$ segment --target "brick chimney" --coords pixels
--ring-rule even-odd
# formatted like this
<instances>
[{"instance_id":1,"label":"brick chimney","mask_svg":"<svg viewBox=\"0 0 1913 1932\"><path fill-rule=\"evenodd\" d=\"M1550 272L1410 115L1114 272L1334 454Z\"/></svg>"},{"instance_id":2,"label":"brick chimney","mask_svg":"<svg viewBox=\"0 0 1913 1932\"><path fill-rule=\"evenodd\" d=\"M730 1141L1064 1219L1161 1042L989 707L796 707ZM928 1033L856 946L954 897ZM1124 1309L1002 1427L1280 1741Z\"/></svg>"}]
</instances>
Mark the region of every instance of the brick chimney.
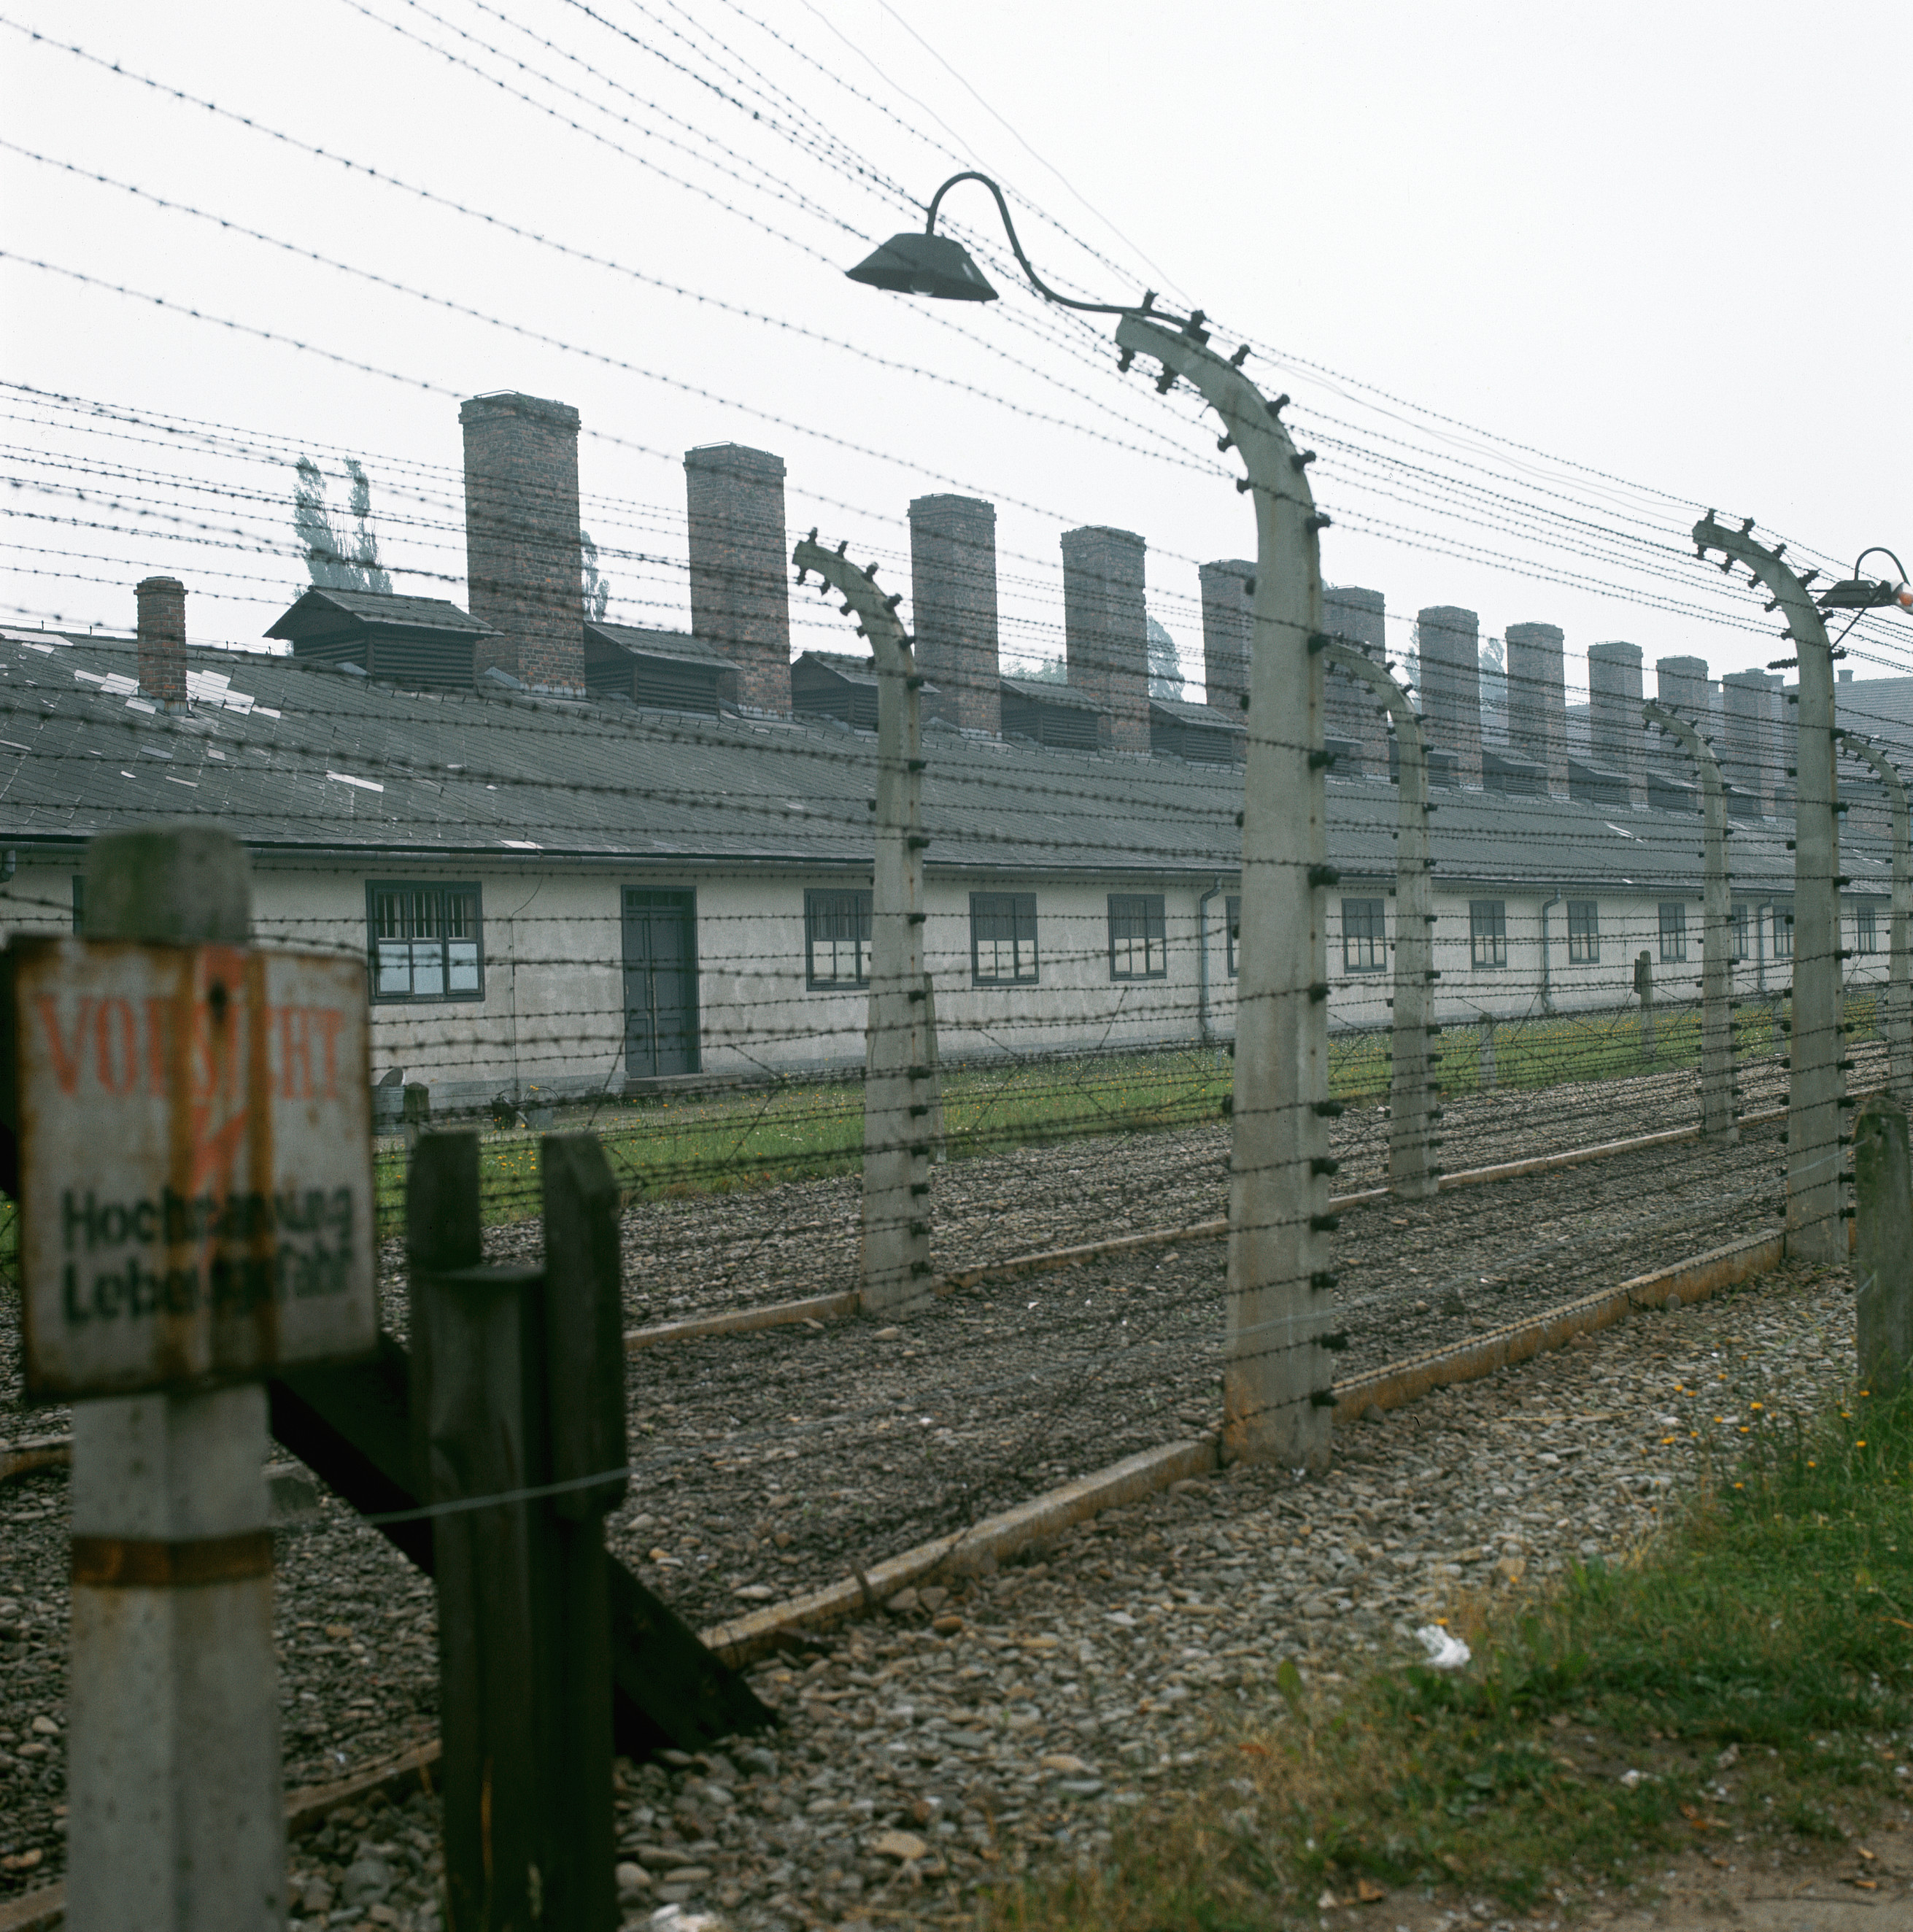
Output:
<instances>
[{"instance_id":1,"label":"brick chimney","mask_svg":"<svg viewBox=\"0 0 1913 1932\"><path fill-rule=\"evenodd\" d=\"M1387 730L1380 700L1369 687L1340 672L1330 671L1325 680L1324 736L1357 744L1359 748L1353 761L1345 759L1333 768L1336 776L1386 776L1388 770ZM1385 597L1381 591L1353 587L1324 587L1324 628L1326 632L1357 646L1379 668L1386 662Z\"/></svg>"},{"instance_id":2,"label":"brick chimney","mask_svg":"<svg viewBox=\"0 0 1913 1932\"><path fill-rule=\"evenodd\" d=\"M1513 756L1545 766L1549 795L1564 799L1570 796L1566 728L1564 632L1558 626L1539 622L1511 624L1504 633L1507 660L1510 751Z\"/></svg>"},{"instance_id":3,"label":"brick chimney","mask_svg":"<svg viewBox=\"0 0 1913 1932\"><path fill-rule=\"evenodd\" d=\"M1778 682L1762 672L1747 671L1727 674L1722 680L1724 716L1725 756L1722 761L1724 777L1747 796L1761 817L1774 814L1778 760L1773 688Z\"/></svg>"},{"instance_id":4,"label":"brick chimney","mask_svg":"<svg viewBox=\"0 0 1913 1932\"><path fill-rule=\"evenodd\" d=\"M1647 808L1646 740L1642 713L1643 693L1643 655L1639 646L1612 640L1591 646L1588 655L1590 704L1591 748L1594 764L1624 776L1630 808Z\"/></svg>"},{"instance_id":5,"label":"brick chimney","mask_svg":"<svg viewBox=\"0 0 1913 1932\"><path fill-rule=\"evenodd\" d=\"M1248 586L1254 580L1255 565L1240 559L1210 562L1200 566L1206 703L1240 717L1249 688L1249 670L1253 632L1253 601Z\"/></svg>"},{"instance_id":6,"label":"brick chimney","mask_svg":"<svg viewBox=\"0 0 1913 1932\"><path fill-rule=\"evenodd\" d=\"M493 627L475 642L475 672L497 668L532 689L581 698L585 691L577 458L578 411L565 404L510 392L471 398L460 406L464 450L469 604L471 614Z\"/></svg>"},{"instance_id":7,"label":"brick chimney","mask_svg":"<svg viewBox=\"0 0 1913 1932\"><path fill-rule=\"evenodd\" d=\"M1479 620L1476 612L1454 607L1426 607L1417 615L1423 712L1430 743L1455 754L1459 784L1478 789L1483 784L1479 674Z\"/></svg>"},{"instance_id":8,"label":"brick chimney","mask_svg":"<svg viewBox=\"0 0 1913 1932\"><path fill-rule=\"evenodd\" d=\"M1676 711L1705 734L1711 727L1712 699L1707 661L1695 656L1662 658L1656 664L1657 701L1666 707Z\"/></svg>"},{"instance_id":9,"label":"brick chimney","mask_svg":"<svg viewBox=\"0 0 1913 1932\"><path fill-rule=\"evenodd\" d=\"M791 712L789 544L786 537L784 460L773 454L733 443L696 447L685 454L692 629L696 635L739 668L739 703L747 710L784 716Z\"/></svg>"},{"instance_id":10,"label":"brick chimney","mask_svg":"<svg viewBox=\"0 0 1913 1932\"><path fill-rule=\"evenodd\" d=\"M926 695L925 710L959 728L1001 735L994 506L981 500L955 495L933 495L913 500L909 509L911 540L913 616L917 667L936 692Z\"/></svg>"},{"instance_id":11,"label":"brick chimney","mask_svg":"<svg viewBox=\"0 0 1913 1932\"><path fill-rule=\"evenodd\" d=\"M186 588L178 579L157 575L143 580L136 586L138 676L140 693L169 712L184 711L187 704L185 607Z\"/></svg>"},{"instance_id":12,"label":"brick chimney","mask_svg":"<svg viewBox=\"0 0 1913 1932\"><path fill-rule=\"evenodd\" d=\"M1147 639L1144 588L1145 541L1136 533L1092 526L1063 535L1066 659L1070 688L1093 700L1102 713L1098 740L1105 749L1147 754L1150 748L1147 690Z\"/></svg>"}]
</instances>

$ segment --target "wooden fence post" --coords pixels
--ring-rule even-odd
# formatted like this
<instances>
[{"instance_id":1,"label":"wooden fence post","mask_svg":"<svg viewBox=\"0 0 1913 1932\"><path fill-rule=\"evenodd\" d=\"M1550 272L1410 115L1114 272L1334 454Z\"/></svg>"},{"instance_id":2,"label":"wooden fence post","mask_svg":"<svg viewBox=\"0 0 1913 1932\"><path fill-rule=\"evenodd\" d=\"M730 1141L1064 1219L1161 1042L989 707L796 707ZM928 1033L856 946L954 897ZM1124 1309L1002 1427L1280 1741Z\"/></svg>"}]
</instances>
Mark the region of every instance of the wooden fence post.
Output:
<instances>
[{"instance_id":1,"label":"wooden fence post","mask_svg":"<svg viewBox=\"0 0 1913 1932\"><path fill-rule=\"evenodd\" d=\"M603 1518L625 1495L627 1452L619 1236L620 1191L595 1135L545 1135L541 1141L546 1264L544 1298L550 1482L578 1485L556 1492L550 1504L557 1626L549 1635L556 1694L550 1697L547 1747L554 1826L544 1901L547 1923L581 1932L607 1932L619 1922L614 1874L611 1636Z\"/></svg>"},{"instance_id":2,"label":"wooden fence post","mask_svg":"<svg viewBox=\"0 0 1913 1932\"><path fill-rule=\"evenodd\" d=\"M1640 1049L1642 1059L1651 1063L1657 1057L1654 998L1653 958L1650 950L1643 949L1636 956L1634 969L1634 986L1641 1006Z\"/></svg>"},{"instance_id":3,"label":"wooden fence post","mask_svg":"<svg viewBox=\"0 0 1913 1932\"><path fill-rule=\"evenodd\" d=\"M71 1498L73 1556L67 1735L68 1867L66 1922L77 1932L174 1932L282 1923L285 1910L285 1843L281 1790L263 1386L252 1381L222 1389L76 1401ZM244 848L223 832L186 826L104 836L86 852L85 937L163 943L247 944L250 938L250 886Z\"/></svg>"},{"instance_id":4,"label":"wooden fence post","mask_svg":"<svg viewBox=\"0 0 1913 1932\"><path fill-rule=\"evenodd\" d=\"M550 1868L540 1727L541 1641L551 1627L534 1598L552 1582L530 1504L521 1500L450 1511L432 1518L439 1625L443 1819L448 1932L516 1932L541 1918ZM411 1400L415 1469L423 1502L431 1505L520 1491L542 1480L543 1414L527 1412L529 1395L542 1398L544 1345L534 1269L481 1268L478 1135L469 1132L421 1134L412 1160L406 1200L406 1244L411 1280Z\"/></svg>"},{"instance_id":5,"label":"wooden fence post","mask_svg":"<svg viewBox=\"0 0 1913 1932\"><path fill-rule=\"evenodd\" d=\"M1861 1383L1882 1399L1902 1388L1913 1359L1913 1165L1909 1160L1907 1111L1894 1098L1882 1092L1869 1096L1857 1113L1854 1138L1857 1224L1856 1246L1858 1366Z\"/></svg>"}]
</instances>

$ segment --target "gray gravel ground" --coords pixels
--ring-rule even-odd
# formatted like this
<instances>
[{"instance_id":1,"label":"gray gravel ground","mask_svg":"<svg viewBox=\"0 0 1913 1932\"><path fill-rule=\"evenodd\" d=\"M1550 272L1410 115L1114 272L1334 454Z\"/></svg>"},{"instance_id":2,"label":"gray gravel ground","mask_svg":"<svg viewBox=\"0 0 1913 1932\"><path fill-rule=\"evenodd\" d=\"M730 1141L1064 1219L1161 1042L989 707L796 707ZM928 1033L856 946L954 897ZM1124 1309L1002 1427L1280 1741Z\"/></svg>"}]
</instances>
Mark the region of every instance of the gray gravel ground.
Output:
<instances>
[{"instance_id":1,"label":"gray gravel ground","mask_svg":"<svg viewBox=\"0 0 1913 1932\"><path fill-rule=\"evenodd\" d=\"M1545 1586L1573 1562L1637 1548L1705 1471L1730 1461L1749 1427L1783 1427L1844 1385L1853 1341L1848 1274L1793 1267L1681 1312L1639 1316L1594 1340L1348 1431L1330 1476L1309 1484L1259 1468L1194 1482L1075 1529L1025 1563L897 1600L892 1610L754 1672L755 1686L786 1720L768 1737L621 1772L619 1854L628 1926L673 1903L740 1931L967 1923L977 1893L1048 1862L1095 1858L1118 1824L1212 1767L1244 1718L1276 1722L1270 1681L1285 1658L1318 1682L1420 1654L1413 1629L1465 1602ZM313 1900L342 1901L381 1897L397 1926L429 1927L430 1810L421 1802L407 1814L375 1809L298 1853Z\"/></svg>"},{"instance_id":2,"label":"gray gravel ground","mask_svg":"<svg viewBox=\"0 0 1913 1932\"><path fill-rule=\"evenodd\" d=\"M1614 1548L1651 1522L1654 1479L1680 1477L1690 1450L1643 1450L1644 1416L1728 1333L1727 1373L1756 1376L1791 1348L1803 1396L1832 1384L1852 1345L1844 1278L1791 1273L1693 1314L1633 1322L1600 1342L1349 1433L1335 1475L1299 1490L1261 1472L1222 1479L1100 1520L1039 1566L1014 1569L827 1643L814 1662L759 1673L790 1726L712 1762L631 1772L626 1844L645 1872L633 1900L721 1900L738 1925L838 1922L887 1885L892 1917L1024 1858L1084 1846L1199 1744L1212 1700L1246 1696L1282 1654L1328 1658L1330 1642L1393 1645L1429 1594L1481 1585L1518 1557L1541 1575L1587 1541ZM639 1475L613 1540L696 1622L813 1586L1126 1453L1214 1422L1222 1244L1207 1241L967 1292L892 1334L866 1322L682 1345L634 1357L628 1386ZM1348 1215L1337 1242L1352 1371L1455 1340L1765 1225L1779 1212L1779 1147L1770 1128L1726 1154L1681 1147ZM279 1630L289 1783L334 1779L430 1735L435 1724L430 1592L383 1541L322 1496L316 1516L280 1534ZM0 1487L0 1899L58 1874L66 1658L66 1476L55 1470ZM1069 1145L956 1164L939 1176L943 1239L997 1254L1118 1232L1112 1200L1143 1227L1219 1213L1222 1140L1217 1132ZM677 1293L724 1294L743 1214L789 1271L772 1298L846 1284L820 1237L855 1184L825 1182L670 1208L673 1269L631 1268L630 1318L658 1319ZM417 1923L431 1854L427 1814L370 1812L298 1868L334 1888L332 1923ZM1662 1125L1629 1082L1625 1119L1608 1088L1483 1100L1451 1166ZM0 1438L58 1430L62 1412L19 1412L16 1321L0 1318ZM626 1217L627 1253L661 1252L653 1209ZM1341 1186L1363 1185L1360 1132L1354 1120ZM883 1828L922 1839L923 1854L873 1845ZM363 1842L385 1874L346 1880ZM522 1252L523 1230L499 1229L488 1246ZM935 1634L931 1610L966 1619L960 1634ZM387 1312L403 1330L403 1285L393 1278Z\"/></svg>"}]
</instances>

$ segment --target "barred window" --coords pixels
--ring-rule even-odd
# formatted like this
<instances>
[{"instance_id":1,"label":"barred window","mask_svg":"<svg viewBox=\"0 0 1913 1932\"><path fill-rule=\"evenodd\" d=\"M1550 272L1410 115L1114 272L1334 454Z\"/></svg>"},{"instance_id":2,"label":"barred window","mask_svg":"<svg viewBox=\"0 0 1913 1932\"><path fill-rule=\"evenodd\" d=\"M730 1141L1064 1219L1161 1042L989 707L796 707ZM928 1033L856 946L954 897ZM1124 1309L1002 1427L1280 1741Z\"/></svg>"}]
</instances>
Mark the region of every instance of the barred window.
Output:
<instances>
[{"instance_id":1,"label":"barred window","mask_svg":"<svg viewBox=\"0 0 1913 1932\"><path fill-rule=\"evenodd\" d=\"M1386 963L1384 901L1370 898L1344 898L1342 902L1342 939L1345 970L1353 973L1381 970Z\"/></svg>"},{"instance_id":2,"label":"barred window","mask_svg":"<svg viewBox=\"0 0 1913 1932\"><path fill-rule=\"evenodd\" d=\"M1677 902L1660 902L1659 910L1660 962L1663 964L1684 963L1687 957L1684 903Z\"/></svg>"},{"instance_id":3,"label":"barred window","mask_svg":"<svg viewBox=\"0 0 1913 1932\"><path fill-rule=\"evenodd\" d=\"M1597 902L1567 901L1568 958L1570 964L1597 964L1600 962Z\"/></svg>"},{"instance_id":4,"label":"barred window","mask_svg":"<svg viewBox=\"0 0 1913 1932\"><path fill-rule=\"evenodd\" d=\"M1111 894L1107 900L1111 977L1116 981L1166 977L1165 897L1160 895Z\"/></svg>"},{"instance_id":5,"label":"barred window","mask_svg":"<svg viewBox=\"0 0 1913 1932\"><path fill-rule=\"evenodd\" d=\"M1855 951L1861 954L1873 954L1878 950L1876 910L1871 908L1862 908L1857 911L1855 916Z\"/></svg>"},{"instance_id":6,"label":"barred window","mask_svg":"<svg viewBox=\"0 0 1913 1932\"><path fill-rule=\"evenodd\" d=\"M979 985L1035 983L1038 979L1036 904L1035 894L976 892L970 896L973 982Z\"/></svg>"},{"instance_id":7,"label":"barred window","mask_svg":"<svg viewBox=\"0 0 1913 1932\"><path fill-rule=\"evenodd\" d=\"M862 987L868 983L873 897L871 890L807 890L804 897L807 983L812 988Z\"/></svg>"},{"instance_id":8,"label":"barred window","mask_svg":"<svg viewBox=\"0 0 1913 1932\"><path fill-rule=\"evenodd\" d=\"M370 881L367 887L373 999L376 1001L472 1000L484 998L480 886L475 884L444 885Z\"/></svg>"},{"instance_id":9,"label":"barred window","mask_svg":"<svg viewBox=\"0 0 1913 1932\"><path fill-rule=\"evenodd\" d=\"M1508 960L1504 902L1499 901L1471 901L1470 906L1471 964L1476 968L1505 968Z\"/></svg>"},{"instance_id":10,"label":"barred window","mask_svg":"<svg viewBox=\"0 0 1913 1932\"><path fill-rule=\"evenodd\" d=\"M1730 918L1730 958L1735 962L1744 961L1750 956L1750 908L1744 902L1732 905Z\"/></svg>"},{"instance_id":11,"label":"barred window","mask_svg":"<svg viewBox=\"0 0 1913 1932\"><path fill-rule=\"evenodd\" d=\"M1227 974L1230 978L1238 977L1241 900L1239 896L1231 895L1226 899L1227 944Z\"/></svg>"}]
</instances>

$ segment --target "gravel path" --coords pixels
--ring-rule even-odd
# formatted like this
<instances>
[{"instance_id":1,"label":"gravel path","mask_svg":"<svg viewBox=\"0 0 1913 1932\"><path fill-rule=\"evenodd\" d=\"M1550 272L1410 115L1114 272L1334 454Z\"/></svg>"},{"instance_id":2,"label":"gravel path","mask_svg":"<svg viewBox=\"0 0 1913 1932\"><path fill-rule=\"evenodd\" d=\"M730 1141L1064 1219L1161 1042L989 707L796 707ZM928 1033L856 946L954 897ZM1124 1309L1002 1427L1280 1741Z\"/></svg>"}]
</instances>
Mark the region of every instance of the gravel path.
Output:
<instances>
[{"instance_id":1,"label":"gravel path","mask_svg":"<svg viewBox=\"0 0 1913 1932\"><path fill-rule=\"evenodd\" d=\"M1095 1856L1117 1821L1194 1774L1245 1706L1267 1713L1270 1679L1285 1658L1324 1682L1370 1661L1414 1654L1413 1628L1480 1594L1543 1584L1576 1558L1636 1547L1709 1464L1732 1454L1754 1420L1781 1429L1846 1384L1852 1346L1851 1280L1846 1272L1792 1265L1708 1304L1632 1320L1591 1340L1345 1432L1330 1475L1305 1484L1261 1468L1192 1483L1073 1530L1030 1561L916 1598L753 1676L786 1722L766 1738L622 1773L619 1823L628 1924L670 1901L715 1911L735 1930L959 1923L974 1891L1046 1860ZM328 1588L349 1634L319 1629L283 1648L285 1700L334 1737L299 1762L398 1743L410 1722L358 1721L349 1707L421 1681L430 1606L370 1534L324 1528L282 1538L285 1600ZM46 1475L10 1496L10 1539L36 1562L6 1610L6 1844L44 1850L36 1882L55 1869L64 1602L60 1478ZM304 1924L436 1926L427 1898L436 1851L430 1804L354 1813L294 1847ZM43 1756L22 1754L36 1716L55 1726Z\"/></svg>"},{"instance_id":2,"label":"gravel path","mask_svg":"<svg viewBox=\"0 0 1913 1932\"><path fill-rule=\"evenodd\" d=\"M1795 1397L1810 1402L1843 1374L1852 1325L1845 1276L1794 1270L1687 1314L1634 1321L1581 1348L1345 1432L1336 1472L1295 1488L1265 1472L1190 1486L1099 1520L1042 1564L961 1584L956 1598L926 1593L891 1619L827 1642L815 1661L758 1673L792 1722L766 1743L629 1774L626 1845L647 1872L632 1898L722 1900L740 1926L838 1922L886 1885L889 1916L1063 1846L1094 1842L1198 1748L1216 1699L1242 1696L1292 1652L1327 1669L1335 1645L1394 1645L1432 1601L1526 1565L1531 1579L1579 1550L1624 1545L1693 1462L1691 1448L1649 1447L1675 1382L1693 1383L1715 1351L1743 1410L1747 1390L1790 1363ZM628 1559L696 1623L838 1579L864 1563L1216 1418L1223 1244L1146 1253L954 1295L894 1331L865 1321L681 1345L633 1358L630 1412L639 1472L613 1539ZM1459 1339L1735 1236L1777 1217L1777 1130L1756 1130L1735 1150L1659 1149L1552 1174L1351 1211L1336 1258L1350 1344L1343 1375ZM287 1780L334 1779L430 1735L435 1726L435 1628L430 1587L329 1496L279 1536L278 1602ZM64 1472L17 1478L0 1490L0 1899L57 1874L61 1858L67 1511ZM1221 1132L1065 1146L961 1163L938 1177L949 1229L1007 1252L1120 1232L1112 1198L1136 1226L1219 1213ZM711 1264L701 1275L632 1268L627 1310L634 1322L679 1312L672 1295L730 1294L726 1240L746 1210L760 1240L790 1244L777 1298L844 1284L816 1232L855 1183L667 1204L676 1247ZM418 1919L434 1858L428 1805L341 1825L300 1876L332 1910L384 1905L366 1924ZM1586 1142L1662 1124L1651 1112L1621 1119L1611 1088L1474 1102L1450 1166L1510 1150L1495 1109L1522 1111L1522 1152ZM0 1436L54 1432L61 1412L19 1412L16 1320L0 1310ZM657 1210L626 1217L627 1254L655 1252ZM1360 1120L1339 1186L1361 1185ZM488 1246L523 1251L525 1230L495 1230ZM388 1315L403 1331L402 1286L388 1282Z\"/></svg>"},{"instance_id":3,"label":"gravel path","mask_svg":"<svg viewBox=\"0 0 1913 1932\"><path fill-rule=\"evenodd\" d=\"M1219 1218L1225 1214L1230 1129L1219 1122L1147 1135L1090 1138L953 1162L934 1169L933 1238L934 1264L947 1273L1024 1253ZM634 1322L655 1322L707 1312L850 1290L857 1285L862 1210L861 1178L851 1175L691 1199L643 1202L627 1213L624 1250L628 1308ZM1687 1072L1466 1097L1444 1105L1440 1162L1450 1172L1692 1124L1699 1118L1696 1077ZM1337 1192L1355 1192L1386 1182L1387 1111L1372 1107L1342 1115L1331 1129ZM1775 1061L1743 1064L1741 1108L1749 1113L1785 1102L1786 1071ZM1862 1093L1885 1077L1884 1048L1862 1043L1850 1090ZM535 1256L539 1243L535 1224L495 1231L498 1252ZM387 1244L388 1268L400 1268L399 1245Z\"/></svg>"}]
</instances>

